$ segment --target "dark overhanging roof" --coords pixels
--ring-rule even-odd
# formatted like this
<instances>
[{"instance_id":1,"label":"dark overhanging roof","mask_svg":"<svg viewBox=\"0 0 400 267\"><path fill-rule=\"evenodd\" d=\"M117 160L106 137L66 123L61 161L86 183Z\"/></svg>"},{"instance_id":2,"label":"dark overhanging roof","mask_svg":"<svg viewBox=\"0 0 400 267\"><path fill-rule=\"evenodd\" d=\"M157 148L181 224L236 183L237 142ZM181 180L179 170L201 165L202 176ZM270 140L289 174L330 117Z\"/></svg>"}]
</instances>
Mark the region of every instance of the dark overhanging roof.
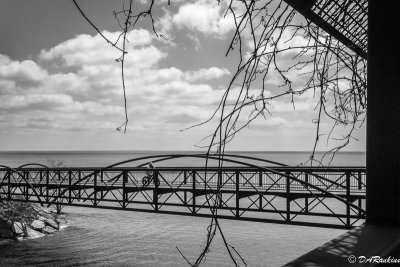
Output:
<instances>
[{"instance_id":1,"label":"dark overhanging roof","mask_svg":"<svg viewBox=\"0 0 400 267\"><path fill-rule=\"evenodd\" d=\"M364 59L367 59L367 47L368 37L367 33L368 25L368 0L283 0L306 18L348 47Z\"/></svg>"}]
</instances>

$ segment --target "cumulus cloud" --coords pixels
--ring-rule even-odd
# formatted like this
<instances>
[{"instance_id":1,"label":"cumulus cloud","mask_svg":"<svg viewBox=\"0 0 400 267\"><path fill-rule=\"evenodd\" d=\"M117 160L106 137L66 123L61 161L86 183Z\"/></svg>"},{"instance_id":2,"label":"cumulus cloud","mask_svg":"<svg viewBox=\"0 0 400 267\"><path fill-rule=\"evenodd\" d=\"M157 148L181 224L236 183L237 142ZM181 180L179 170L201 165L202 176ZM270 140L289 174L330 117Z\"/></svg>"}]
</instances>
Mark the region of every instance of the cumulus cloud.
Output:
<instances>
[{"instance_id":1,"label":"cumulus cloud","mask_svg":"<svg viewBox=\"0 0 400 267\"><path fill-rule=\"evenodd\" d=\"M5 95L1 97L6 101L2 107L3 110L30 110L37 109L46 110L68 105L72 104L73 102L72 98L68 95L56 94L48 95L50 94L32 94L28 95Z\"/></svg>"},{"instance_id":2,"label":"cumulus cloud","mask_svg":"<svg viewBox=\"0 0 400 267\"><path fill-rule=\"evenodd\" d=\"M110 45L98 34L94 36L86 34L80 34L74 38L63 42L51 49L41 51L38 59L48 61L62 58L67 66L80 66L82 67L102 64L109 65L113 61L121 57L121 52ZM152 36L149 31L142 29L130 31L127 35L128 42L127 47L128 54L126 55L127 61L136 63L146 67L150 66L156 62L165 55L158 49L151 45L152 40ZM118 40L119 36L118 32L113 33L105 31L101 33L112 41ZM120 42L118 44L123 40L120 38Z\"/></svg>"},{"instance_id":3,"label":"cumulus cloud","mask_svg":"<svg viewBox=\"0 0 400 267\"><path fill-rule=\"evenodd\" d=\"M190 71L186 73L185 74L185 80L189 81L206 80L217 79L225 75L229 75L230 73L228 69L224 68L210 67L212 68L204 69L200 69L196 71Z\"/></svg>"},{"instance_id":4,"label":"cumulus cloud","mask_svg":"<svg viewBox=\"0 0 400 267\"><path fill-rule=\"evenodd\" d=\"M114 61L120 56L118 51L104 41L98 34L94 36L83 34L40 52L38 64L33 61L19 62L4 56L0 56L0 74L3 78L0 83L0 94L7 104L0 106L0 113L13 119L7 121L7 125L22 128L42 128L79 130L92 129L113 131L124 119L124 109L121 82L120 64ZM208 118L211 114L210 106L221 97L221 92L215 89L208 83L230 74L228 69L215 67L201 68L197 70L185 71L176 67L160 68L158 63L168 55L157 47L149 30L133 30L128 37L130 41L125 63L125 75L130 123L129 127L143 131L155 130L176 131ZM17 76L39 81L39 85L22 90L18 87ZM42 66L51 66L55 64L60 65L56 73L49 74ZM111 39L117 37L118 33L102 32Z\"/></svg>"},{"instance_id":5,"label":"cumulus cloud","mask_svg":"<svg viewBox=\"0 0 400 267\"><path fill-rule=\"evenodd\" d=\"M219 5L218 2L214 0L201 0L193 3L188 3L181 5L177 13L173 17L173 23L179 28L188 28L189 30L202 32L207 35L211 35L215 37L222 37L235 28L233 17L229 14L224 18L224 12L226 9L226 4L222 1Z\"/></svg>"},{"instance_id":6,"label":"cumulus cloud","mask_svg":"<svg viewBox=\"0 0 400 267\"><path fill-rule=\"evenodd\" d=\"M149 70L144 77L147 83L157 83L177 81L185 81L189 82L206 81L217 79L230 74L230 71L226 68L211 67L209 68L203 68L193 71L183 71L175 67L169 67L171 68L155 69Z\"/></svg>"},{"instance_id":7,"label":"cumulus cloud","mask_svg":"<svg viewBox=\"0 0 400 267\"><path fill-rule=\"evenodd\" d=\"M47 72L39 67L36 63L31 60L25 60L21 62L12 60L8 57L0 54L0 80L11 80L20 85L25 86L33 85L47 77Z\"/></svg>"}]
</instances>

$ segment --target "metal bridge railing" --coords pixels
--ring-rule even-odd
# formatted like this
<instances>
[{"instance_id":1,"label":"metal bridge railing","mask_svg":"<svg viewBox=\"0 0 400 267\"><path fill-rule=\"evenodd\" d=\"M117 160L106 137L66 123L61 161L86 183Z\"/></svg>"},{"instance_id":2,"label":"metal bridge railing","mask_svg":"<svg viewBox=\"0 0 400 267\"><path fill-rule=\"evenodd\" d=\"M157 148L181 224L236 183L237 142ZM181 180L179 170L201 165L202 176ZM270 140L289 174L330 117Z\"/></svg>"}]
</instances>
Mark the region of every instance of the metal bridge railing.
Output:
<instances>
[{"instance_id":1,"label":"metal bridge railing","mask_svg":"<svg viewBox=\"0 0 400 267\"><path fill-rule=\"evenodd\" d=\"M35 202L49 205L53 204L118 209L186 215L211 216L210 208L216 207L220 218L319 226L351 228L365 218L365 195L366 181L365 168L312 168L290 167L257 168L241 167L221 168L157 168L150 171L146 168L28 168L13 169L0 168L0 199ZM148 178L151 173L149 183L143 183Z\"/></svg>"}]
</instances>

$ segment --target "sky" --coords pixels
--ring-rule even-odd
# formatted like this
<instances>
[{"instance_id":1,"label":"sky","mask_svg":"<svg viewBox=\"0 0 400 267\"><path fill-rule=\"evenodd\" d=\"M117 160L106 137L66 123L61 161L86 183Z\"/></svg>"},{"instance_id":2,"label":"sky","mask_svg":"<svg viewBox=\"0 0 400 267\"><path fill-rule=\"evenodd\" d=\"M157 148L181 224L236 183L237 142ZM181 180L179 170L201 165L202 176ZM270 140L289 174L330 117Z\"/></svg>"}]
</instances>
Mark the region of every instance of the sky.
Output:
<instances>
[{"instance_id":1,"label":"sky","mask_svg":"<svg viewBox=\"0 0 400 267\"><path fill-rule=\"evenodd\" d=\"M171 5L167 6L167 1L157 1L155 8L157 32L165 35L166 39L156 37L147 19L127 34L129 40L125 64L125 75L129 123L126 132L115 130L123 123L125 118L120 63L115 61L121 54L103 39L84 19L71 1L35 0L2 0L0 4L0 111L0 151L63 150L198 150L208 145L207 138L215 128L215 121L200 126L189 128L209 119L215 110L237 66L237 56L233 53L229 56L225 55L233 33L234 25L230 16L224 16L224 4L219 5L213 0L201 0L193 1L171 0ZM274 101L270 107L271 115L255 121L226 146L230 150L263 151L311 151L315 140L316 130L313 120L318 116L315 107L315 95L306 94L296 100L295 108L287 97ZM81 7L108 39L117 40L120 30L112 11L122 9L123 1L91 0L78 0ZM354 135L359 141L354 141L345 149L353 151L365 151L365 126ZM135 8L144 8L148 4L146 0L135 1ZM333 143L322 142L317 150L328 150ZM272 79L266 86L268 91L278 90ZM329 125L321 124L326 137L329 132Z\"/></svg>"}]
</instances>

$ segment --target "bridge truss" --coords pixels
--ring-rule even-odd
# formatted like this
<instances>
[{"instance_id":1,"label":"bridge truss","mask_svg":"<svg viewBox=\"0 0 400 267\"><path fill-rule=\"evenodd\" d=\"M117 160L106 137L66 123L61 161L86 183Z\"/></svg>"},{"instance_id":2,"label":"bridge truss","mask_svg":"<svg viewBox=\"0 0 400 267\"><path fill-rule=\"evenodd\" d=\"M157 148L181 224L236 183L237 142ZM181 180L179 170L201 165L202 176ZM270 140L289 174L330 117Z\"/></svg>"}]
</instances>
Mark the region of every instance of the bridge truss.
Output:
<instances>
[{"instance_id":1,"label":"bridge truss","mask_svg":"<svg viewBox=\"0 0 400 267\"><path fill-rule=\"evenodd\" d=\"M7 168L0 168L0 199L33 202L50 205L64 205L171 214L209 217L214 213L218 218L340 228L351 228L365 220L365 168L316 168L277 166L279 167L256 167L248 164L244 167L192 167L170 167L151 169L140 167L124 167L113 166L105 168L51 168L26 166L15 169Z\"/></svg>"}]
</instances>

